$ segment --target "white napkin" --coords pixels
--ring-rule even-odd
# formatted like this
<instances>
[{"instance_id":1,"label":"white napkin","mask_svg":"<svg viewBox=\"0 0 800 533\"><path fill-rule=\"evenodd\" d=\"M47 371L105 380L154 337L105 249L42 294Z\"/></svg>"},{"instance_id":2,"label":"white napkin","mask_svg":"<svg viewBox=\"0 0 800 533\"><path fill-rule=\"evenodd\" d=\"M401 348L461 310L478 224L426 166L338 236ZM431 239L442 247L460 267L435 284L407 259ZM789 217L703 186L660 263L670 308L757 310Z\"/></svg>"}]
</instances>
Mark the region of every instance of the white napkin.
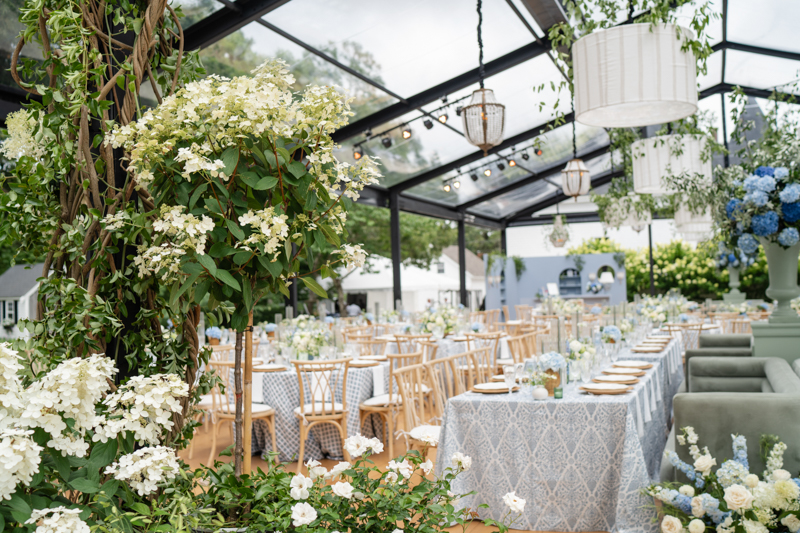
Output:
<instances>
[{"instance_id":1,"label":"white napkin","mask_svg":"<svg viewBox=\"0 0 800 533\"><path fill-rule=\"evenodd\" d=\"M259 373L254 373L252 383L252 401L256 403L264 403L263 392L263 375L257 374Z\"/></svg>"},{"instance_id":2,"label":"white napkin","mask_svg":"<svg viewBox=\"0 0 800 533\"><path fill-rule=\"evenodd\" d=\"M372 368L373 384L373 397L381 395L386 394L385 373L385 369L384 364L380 364Z\"/></svg>"},{"instance_id":3,"label":"white napkin","mask_svg":"<svg viewBox=\"0 0 800 533\"><path fill-rule=\"evenodd\" d=\"M642 414L638 395L634 395L635 407L636 410L637 428L638 435L641 439L644 435L644 430L643 425Z\"/></svg>"}]
</instances>

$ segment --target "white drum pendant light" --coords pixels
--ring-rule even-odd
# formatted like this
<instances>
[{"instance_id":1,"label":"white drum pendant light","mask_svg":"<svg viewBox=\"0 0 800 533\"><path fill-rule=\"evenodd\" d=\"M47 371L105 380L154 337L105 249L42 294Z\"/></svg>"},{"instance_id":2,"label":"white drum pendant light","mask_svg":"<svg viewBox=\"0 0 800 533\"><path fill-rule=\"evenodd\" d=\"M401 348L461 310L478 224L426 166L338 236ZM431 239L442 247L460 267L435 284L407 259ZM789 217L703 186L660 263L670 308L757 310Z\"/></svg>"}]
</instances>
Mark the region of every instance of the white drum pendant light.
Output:
<instances>
[{"instance_id":1,"label":"white drum pendant light","mask_svg":"<svg viewBox=\"0 0 800 533\"><path fill-rule=\"evenodd\" d=\"M698 214L693 213L687 206L681 205L675 210L674 219L677 230L687 241L701 241L710 237L712 231L713 223L711 215L708 211Z\"/></svg>"},{"instance_id":2,"label":"white drum pendant light","mask_svg":"<svg viewBox=\"0 0 800 533\"><path fill-rule=\"evenodd\" d=\"M593 32L576 41L572 47L575 94L576 119L583 124L599 127L637 127L671 122L693 115L697 110L696 59L692 52L680 50L683 40L694 33L681 26L679 37L676 24L654 25L648 23L625 25Z\"/></svg>"},{"instance_id":3,"label":"white drum pendant light","mask_svg":"<svg viewBox=\"0 0 800 533\"><path fill-rule=\"evenodd\" d=\"M480 89L474 91L470 103L463 107L461 114L463 122L463 128L466 140L471 144L480 148L484 152L484 156L488 155L488 150L502 142L504 131L505 106L497 102L492 90L484 88L483 42L481 33L482 21L482 2L478 0L477 4L478 18L479 73L480 83Z\"/></svg>"},{"instance_id":4,"label":"white drum pendant light","mask_svg":"<svg viewBox=\"0 0 800 533\"><path fill-rule=\"evenodd\" d=\"M660 195L667 194L671 192L664 182L664 176L686 174L693 175L700 174L708 178L712 175L712 166L710 158L706 161L702 160L703 141L701 137L690 135L667 135L638 140L632 144L633 170L633 185L635 193Z\"/></svg>"}]
</instances>

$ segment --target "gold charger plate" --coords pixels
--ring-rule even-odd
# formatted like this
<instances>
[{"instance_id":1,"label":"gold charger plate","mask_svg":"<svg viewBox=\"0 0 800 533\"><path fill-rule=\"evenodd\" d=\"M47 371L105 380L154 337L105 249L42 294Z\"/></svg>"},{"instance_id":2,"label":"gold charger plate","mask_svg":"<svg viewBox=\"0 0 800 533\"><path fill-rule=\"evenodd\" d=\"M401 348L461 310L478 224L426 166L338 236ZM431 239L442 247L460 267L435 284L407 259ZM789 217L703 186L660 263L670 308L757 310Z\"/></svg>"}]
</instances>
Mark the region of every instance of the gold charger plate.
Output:
<instances>
[{"instance_id":1,"label":"gold charger plate","mask_svg":"<svg viewBox=\"0 0 800 533\"><path fill-rule=\"evenodd\" d=\"M632 385L639 383L639 379L636 378L631 375L626 375L608 374L607 376L611 378L619 378L617 379L611 379L607 380L598 378L594 378L592 381L596 383L612 383Z\"/></svg>"},{"instance_id":2,"label":"gold charger plate","mask_svg":"<svg viewBox=\"0 0 800 533\"><path fill-rule=\"evenodd\" d=\"M653 368L652 364L641 361L634 361L638 364L624 364L624 361L618 361L617 363L613 363L612 367L619 368L630 368L644 370Z\"/></svg>"},{"instance_id":3,"label":"gold charger plate","mask_svg":"<svg viewBox=\"0 0 800 533\"><path fill-rule=\"evenodd\" d=\"M636 353L659 353L663 351L663 349L661 348L657 348L637 346L637 347L632 348L631 352Z\"/></svg>"},{"instance_id":4,"label":"gold charger plate","mask_svg":"<svg viewBox=\"0 0 800 533\"><path fill-rule=\"evenodd\" d=\"M591 394L596 395L616 395L625 394L633 390L633 387L627 387L624 389L615 390L617 389L598 389L589 387L581 386L580 389Z\"/></svg>"},{"instance_id":5,"label":"gold charger plate","mask_svg":"<svg viewBox=\"0 0 800 533\"><path fill-rule=\"evenodd\" d=\"M491 383L492 382L504 382L504 376L502 375L495 375L490 378ZM517 377L517 381L520 381L519 377L518 379Z\"/></svg>"},{"instance_id":6,"label":"gold charger plate","mask_svg":"<svg viewBox=\"0 0 800 533\"><path fill-rule=\"evenodd\" d=\"M625 374L627 375L641 377L647 374L642 370L634 368L615 368L611 370L603 370L602 373L606 375L614 375Z\"/></svg>"},{"instance_id":7,"label":"gold charger plate","mask_svg":"<svg viewBox=\"0 0 800 533\"><path fill-rule=\"evenodd\" d=\"M502 387L497 387L495 388L491 385L501 385L498 383L484 383L475 385L470 391L483 394L508 394L509 391L507 386L503 382ZM512 388L512 392L518 392L520 389L519 385Z\"/></svg>"}]
</instances>

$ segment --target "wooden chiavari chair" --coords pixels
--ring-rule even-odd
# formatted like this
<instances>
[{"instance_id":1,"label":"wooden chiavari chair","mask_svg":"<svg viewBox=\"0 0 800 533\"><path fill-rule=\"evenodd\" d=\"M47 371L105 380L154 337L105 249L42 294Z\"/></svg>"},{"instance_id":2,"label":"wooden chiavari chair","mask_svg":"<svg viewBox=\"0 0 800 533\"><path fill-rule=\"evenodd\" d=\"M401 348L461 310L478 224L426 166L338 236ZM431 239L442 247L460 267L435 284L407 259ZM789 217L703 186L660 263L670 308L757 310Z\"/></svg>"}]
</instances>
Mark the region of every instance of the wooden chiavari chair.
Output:
<instances>
[{"instance_id":1,"label":"wooden chiavari chair","mask_svg":"<svg viewBox=\"0 0 800 533\"><path fill-rule=\"evenodd\" d=\"M363 427L364 420L372 414L378 414L387 427L388 450L391 458L394 458L394 435L395 419L398 409L401 405L401 399L399 395L394 389L393 375L396 370L408 366L421 364L423 355L422 351L412 353L396 354L388 354L389 364L389 392L369 399L361 403L359 407L360 413L360 426Z\"/></svg>"},{"instance_id":2,"label":"wooden chiavari chair","mask_svg":"<svg viewBox=\"0 0 800 533\"><path fill-rule=\"evenodd\" d=\"M438 343L434 342L430 340L422 340L417 343L422 352L422 362L426 362L434 360L436 356L438 349Z\"/></svg>"},{"instance_id":3,"label":"wooden chiavari chair","mask_svg":"<svg viewBox=\"0 0 800 533\"><path fill-rule=\"evenodd\" d=\"M416 364L400 368L392 374L395 379L404 417L404 433L407 438L408 448L413 449L418 447L423 448L439 440L441 430L441 426L429 422L437 422L435 418L427 419L424 412L425 404L424 395L422 391L426 375L431 376L430 369L423 364ZM435 360L436 364L449 358ZM432 442L426 442L426 437L430 437ZM442 419L438 419L439 425Z\"/></svg>"},{"instance_id":4,"label":"wooden chiavari chair","mask_svg":"<svg viewBox=\"0 0 800 533\"><path fill-rule=\"evenodd\" d=\"M359 353L361 356L368 355L384 355L388 341L386 339L382 339L372 338L374 339L349 341L349 344L353 344L359 347Z\"/></svg>"},{"instance_id":5,"label":"wooden chiavari chair","mask_svg":"<svg viewBox=\"0 0 800 533\"><path fill-rule=\"evenodd\" d=\"M313 426L327 423L332 424L339 430L346 460L350 460L349 455L344 448L344 442L347 437L347 418L348 412L346 390L350 358L325 361L291 361L297 372L300 394L300 405L294 409L294 414L300 421L300 445L299 449L297 473L301 472L303 465L305 446L310 430ZM306 390L310 391L310 397L306 399ZM341 397L341 401L336 400Z\"/></svg>"}]
</instances>

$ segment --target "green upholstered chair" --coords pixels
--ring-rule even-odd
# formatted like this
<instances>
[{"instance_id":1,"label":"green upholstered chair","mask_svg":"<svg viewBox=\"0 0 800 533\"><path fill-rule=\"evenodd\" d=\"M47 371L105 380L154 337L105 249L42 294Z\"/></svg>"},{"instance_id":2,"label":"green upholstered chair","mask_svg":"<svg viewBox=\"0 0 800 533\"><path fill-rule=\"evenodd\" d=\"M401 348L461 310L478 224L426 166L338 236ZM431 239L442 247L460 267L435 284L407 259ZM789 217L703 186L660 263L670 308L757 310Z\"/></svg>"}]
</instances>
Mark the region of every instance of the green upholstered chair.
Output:
<instances>
[{"instance_id":1,"label":"green upholstered chair","mask_svg":"<svg viewBox=\"0 0 800 533\"><path fill-rule=\"evenodd\" d=\"M690 349L685 351L685 362L684 367L685 377L684 384L681 388L681 392L686 392L689 379L688 370L691 358L700 357L752 357L752 336L748 334L705 334L699 336L698 349Z\"/></svg>"},{"instance_id":2,"label":"green upholstered chair","mask_svg":"<svg viewBox=\"0 0 800 533\"><path fill-rule=\"evenodd\" d=\"M694 427L700 438L699 446L707 446L719 464L732 457L731 434L745 435L748 443L748 456L751 472L760 475L765 466L759 454L759 441L762 434L777 434L789 447L784 456L784 468L792 472L800 472L800 360L790 364L782 358L698 357L689 361L689 393L678 393L674 399L674 427L668 438L667 448L676 451L681 459L691 464L687 446L676 446L675 434L688 425ZM665 481L674 480L685 481L665 459L662 463L661 478Z\"/></svg>"}]
</instances>

